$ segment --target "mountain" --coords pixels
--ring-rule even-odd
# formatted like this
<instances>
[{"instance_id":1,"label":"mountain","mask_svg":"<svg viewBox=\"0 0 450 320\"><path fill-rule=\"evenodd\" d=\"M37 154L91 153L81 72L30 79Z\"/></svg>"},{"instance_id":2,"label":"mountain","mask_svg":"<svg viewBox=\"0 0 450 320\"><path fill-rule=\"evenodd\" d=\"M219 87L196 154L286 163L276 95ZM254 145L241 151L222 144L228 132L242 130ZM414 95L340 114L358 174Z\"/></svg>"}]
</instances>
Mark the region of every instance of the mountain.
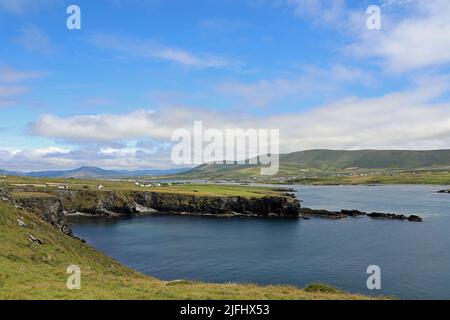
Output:
<instances>
[{"instance_id":1,"label":"mountain","mask_svg":"<svg viewBox=\"0 0 450 320\"><path fill-rule=\"evenodd\" d=\"M157 169L139 170L132 171L122 170L107 170L96 167L90 167L86 166L71 170L52 170L46 171L24 172L16 172L4 170L0 170L0 174L9 175L16 175L43 178L103 178L120 178L144 176L167 175L182 173L191 169L192 168L184 168L161 170Z\"/></svg>"},{"instance_id":2,"label":"mountain","mask_svg":"<svg viewBox=\"0 0 450 320\"><path fill-rule=\"evenodd\" d=\"M331 150L310 150L280 155L280 167L278 176L291 176L301 174L304 170L325 171L336 171L354 168L371 170L375 169L380 170L405 170L450 168L450 150L411 151L405 150L359 150L353 151ZM204 164L180 175L186 178L234 178L260 175L260 165L218 164Z\"/></svg>"},{"instance_id":3,"label":"mountain","mask_svg":"<svg viewBox=\"0 0 450 320\"><path fill-rule=\"evenodd\" d=\"M355 168L366 170L406 170L429 169L450 169L450 150L411 151L405 150L359 150L353 151L331 150L310 150L280 155L280 168L277 176L295 176L301 174L306 170L311 171L341 171L346 169ZM60 170L29 172L16 172L4 170L0 170L0 174L55 178L101 178L106 179L134 177L176 175L178 178L193 179L222 178L238 178L256 176L260 176L260 165L244 165L204 164L195 168L183 168L163 170L154 169L130 171L122 170L107 170L95 167L83 167L71 170Z\"/></svg>"}]
</instances>

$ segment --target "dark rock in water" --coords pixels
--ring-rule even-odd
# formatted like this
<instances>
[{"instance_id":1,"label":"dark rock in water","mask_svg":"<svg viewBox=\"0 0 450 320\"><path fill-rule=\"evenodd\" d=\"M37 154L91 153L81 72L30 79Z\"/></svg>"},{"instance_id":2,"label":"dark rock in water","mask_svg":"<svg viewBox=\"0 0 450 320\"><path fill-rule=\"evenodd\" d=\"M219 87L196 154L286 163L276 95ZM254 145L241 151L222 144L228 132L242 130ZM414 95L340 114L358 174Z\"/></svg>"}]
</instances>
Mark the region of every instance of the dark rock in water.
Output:
<instances>
[{"instance_id":1,"label":"dark rock in water","mask_svg":"<svg viewBox=\"0 0 450 320\"><path fill-rule=\"evenodd\" d=\"M339 212L335 212L326 210L322 210L306 208L300 208L300 214L304 217L312 216L313 217L318 217L334 219L340 219L348 217L344 215Z\"/></svg>"},{"instance_id":2,"label":"dark rock in water","mask_svg":"<svg viewBox=\"0 0 450 320\"><path fill-rule=\"evenodd\" d=\"M441 193L450 194L450 190L441 190L436 193Z\"/></svg>"},{"instance_id":3,"label":"dark rock in water","mask_svg":"<svg viewBox=\"0 0 450 320\"><path fill-rule=\"evenodd\" d=\"M364 212L357 210L342 210L339 212L323 210L312 209L308 208L300 208L300 213L302 217L306 218L311 217L317 217L335 219L339 219L351 217L359 217L366 216L377 219L381 219L398 220L416 222L422 222L422 218L418 216L414 215L408 217L404 215L385 213L378 213L376 212L368 214Z\"/></svg>"},{"instance_id":4,"label":"dark rock in water","mask_svg":"<svg viewBox=\"0 0 450 320\"><path fill-rule=\"evenodd\" d=\"M359 211L360 210L341 210L341 214L344 215L353 217L362 216L366 216L367 214L367 213Z\"/></svg>"},{"instance_id":5,"label":"dark rock in water","mask_svg":"<svg viewBox=\"0 0 450 320\"><path fill-rule=\"evenodd\" d=\"M412 215L408 217L404 215L393 214L377 213L368 214L369 217L379 219L401 220L407 220L411 222L422 222L423 220L422 218L416 215Z\"/></svg>"},{"instance_id":6,"label":"dark rock in water","mask_svg":"<svg viewBox=\"0 0 450 320\"><path fill-rule=\"evenodd\" d=\"M372 218L382 219L399 220L405 220L409 219L404 215L400 215L387 213L379 213L375 212L367 215L368 216Z\"/></svg>"},{"instance_id":7,"label":"dark rock in water","mask_svg":"<svg viewBox=\"0 0 450 320\"><path fill-rule=\"evenodd\" d=\"M416 215L411 215L408 219L408 221L415 222L421 222L423 221L422 218Z\"/></svg>"},{"instance_id":8,"label":"dark rock in water","mask_svg":"<svg viewBox=\"0 0 450 320\"><path fill-rule=\"evenodd\" d=\"M368 214L367 213L359 211L360 210L342 210L339 212L335 211L321 210L306 208L300 208L300 213L305 216L311 216L328 218L335 219L340 219L350 217L366 216Z\"/></svg>"}]
</instances>

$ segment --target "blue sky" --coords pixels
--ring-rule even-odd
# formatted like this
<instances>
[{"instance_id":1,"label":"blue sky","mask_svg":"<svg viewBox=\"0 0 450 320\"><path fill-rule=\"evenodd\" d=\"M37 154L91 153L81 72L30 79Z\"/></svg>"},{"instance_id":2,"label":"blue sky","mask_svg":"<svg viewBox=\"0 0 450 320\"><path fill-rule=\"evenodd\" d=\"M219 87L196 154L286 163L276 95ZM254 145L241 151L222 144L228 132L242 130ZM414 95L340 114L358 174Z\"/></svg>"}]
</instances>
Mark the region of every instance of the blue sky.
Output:
<instances>
[{"instance_id":1,"label":"blue sky","mask_svg":"<svg viewBox=\"0 0 450 320\"><path fill-rule=\"evenodd\" d=\"M450 147L449 69L450 57L450 4L444 0L327 1L323 0L200 0L192 1L132 0L128 1L0 0L0 168L23 170L71 168L83 165L94 165L109 168L170 168L170 133L178 127L190 128L195 120L202 120L207 127L280 128L282 152L319 148L347 149L372 148L432 149ZM67 30L66 7L76 3L81 9L82 30ZM367 6L376 4L381 7L382 29L367 30Z\"/></svg>"}]
</instances>

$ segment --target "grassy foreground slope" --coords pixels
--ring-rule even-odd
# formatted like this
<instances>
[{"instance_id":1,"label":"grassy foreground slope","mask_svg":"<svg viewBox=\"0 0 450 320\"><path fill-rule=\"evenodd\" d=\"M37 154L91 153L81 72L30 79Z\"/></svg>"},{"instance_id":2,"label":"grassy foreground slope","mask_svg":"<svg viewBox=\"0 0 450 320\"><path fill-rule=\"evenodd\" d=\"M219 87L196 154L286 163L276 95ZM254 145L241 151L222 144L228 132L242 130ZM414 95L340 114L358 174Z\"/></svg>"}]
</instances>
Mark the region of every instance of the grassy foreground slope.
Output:
<instances>
[{"instance_id":1,"label":"grassy foreground slope","mask_svg":"<svg viewBox=\"0 0 450 320\"><path fill-rule=\"evenodd\" d=\"M142 275L121 265L78 240L64 235L32 214L16 208L0 199L0 299L367 299L363 296L346 294L325 286L312 286L304 290L288 286L269 286L195 283L187 281L166 282ZM81 268L81 290L67 290L66 285L67 276L66 271L67 267L74 264ZM42 240L42 244L29 242L30 235L36 239ZM20 226L18 220L25 222L26 226Z\"/></svg>"}]
</instances>

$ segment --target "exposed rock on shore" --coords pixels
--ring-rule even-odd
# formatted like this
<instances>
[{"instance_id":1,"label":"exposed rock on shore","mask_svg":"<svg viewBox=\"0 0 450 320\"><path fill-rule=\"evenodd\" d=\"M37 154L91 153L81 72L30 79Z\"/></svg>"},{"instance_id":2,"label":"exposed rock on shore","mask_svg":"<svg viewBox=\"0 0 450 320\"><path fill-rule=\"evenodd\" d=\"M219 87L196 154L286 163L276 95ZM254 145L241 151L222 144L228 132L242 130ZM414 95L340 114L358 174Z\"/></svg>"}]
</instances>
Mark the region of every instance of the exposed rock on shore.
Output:
<instances>
[{"instance_id":1,"label":"exposed rock on shore","mask_svg":"<svg viewBox=\"0 0 450 320\"><path fill-rule=\"evenodd\" d=\"M375 213L368 213L356 210L345 210L337 211L319 210L307 208L300 208L300 214L307 217L320 217L334 219L339 219L351 217L356 217L367 216L371 218L379 219L400 220L407 220L411 222L423 222L422 218L416 215L407 216L399 214L381 213L373 212Z\"/></svg>"}]
</instances>

